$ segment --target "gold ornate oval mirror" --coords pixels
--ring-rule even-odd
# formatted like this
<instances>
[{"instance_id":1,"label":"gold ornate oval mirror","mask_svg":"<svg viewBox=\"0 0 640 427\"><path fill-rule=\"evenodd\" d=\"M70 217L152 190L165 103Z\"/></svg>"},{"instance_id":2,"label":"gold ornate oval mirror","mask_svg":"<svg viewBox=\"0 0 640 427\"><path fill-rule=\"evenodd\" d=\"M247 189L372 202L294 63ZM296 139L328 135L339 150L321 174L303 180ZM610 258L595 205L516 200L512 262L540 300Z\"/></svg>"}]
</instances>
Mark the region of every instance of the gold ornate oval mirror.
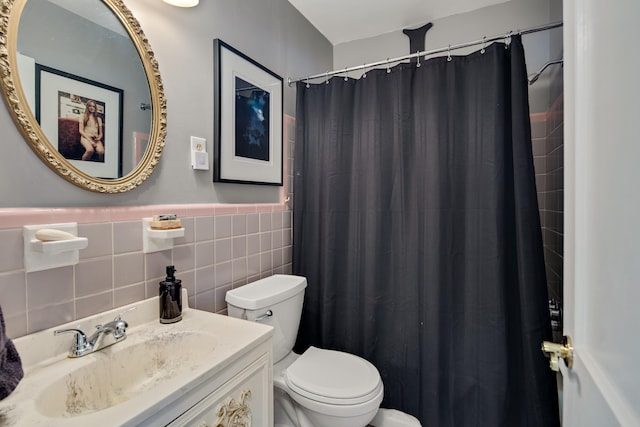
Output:
<instances>
[{"instance_id":1,"label":"gold ornate oval mirror","mask_svg":"<svg viewBox=\"0 0 640 427\"><path fill-rule=\"evenodd\" d=\"M158 65L151 48L137 20L121 0L0 0L0 75L3 95L11 115L29 145L44 163L69 182L88 190L106 193L117 193L131 190L146 180L154 170L162 154L166 132L166 104Z\"/></svg>"}]
</instances>

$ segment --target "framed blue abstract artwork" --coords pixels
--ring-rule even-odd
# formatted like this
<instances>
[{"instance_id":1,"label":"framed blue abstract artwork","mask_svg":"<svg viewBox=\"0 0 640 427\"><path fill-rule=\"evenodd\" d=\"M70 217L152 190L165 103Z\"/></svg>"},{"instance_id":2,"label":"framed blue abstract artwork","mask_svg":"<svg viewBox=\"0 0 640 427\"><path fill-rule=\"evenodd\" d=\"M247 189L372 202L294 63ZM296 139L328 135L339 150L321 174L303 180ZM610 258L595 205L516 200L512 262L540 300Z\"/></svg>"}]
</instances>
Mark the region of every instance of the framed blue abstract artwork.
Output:
<instances>
[{"instance_id":1,"label":"framed blue abstract artwork","mask_svg":"<svg viewBox=\"0 0 640 427\"><path fill-rule=\"evenodd\" d=\"M277 185L283 185L283 149L282 145L283 79L279 76L219 39L214 39L214 182Z\"/></svg>"}]
</instances>

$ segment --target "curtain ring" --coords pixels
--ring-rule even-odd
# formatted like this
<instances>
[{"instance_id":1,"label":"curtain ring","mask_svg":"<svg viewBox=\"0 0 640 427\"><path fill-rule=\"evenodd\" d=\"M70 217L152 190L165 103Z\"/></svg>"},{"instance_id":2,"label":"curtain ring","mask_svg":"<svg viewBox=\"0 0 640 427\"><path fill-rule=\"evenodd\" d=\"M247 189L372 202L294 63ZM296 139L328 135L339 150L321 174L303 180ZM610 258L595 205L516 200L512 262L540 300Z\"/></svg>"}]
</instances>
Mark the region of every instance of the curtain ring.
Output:
<instances>
[{"instance_id":1,"label":"curtain ring","mask_svg":"<svg viewBox=\"0 0 640 427\"><path fill-rule=\"evenodd\" d=\"M387 58L387 68L386 72L389 73L391 73L389 58Z\"/></svg>"},{"instance_id":2,"label":"curtain ring","mask_svg":"<svg viewBox=\"0 0 640 427\"><path fill-rule=\"evenodd\" d=\"M452 61L452 58L450 52L450 45L449 44L448 49L447 53L448 51L447 61L450 62Z\"/></svg>"},{"instance_id":3,"label":"curtain ring","mask_svg":"<svg viewBox=\"0 0 640 427\"><path fill-rule=\"evenodd\" d=\"M421 67L420 58L420 51L418 51L417 54L417 62L416 66L417 68Z\"/></svg>"},{"instance_id":4,"label":"curtain ring","mask_svg":"<svg viewBox=\"0 0 640 427\"><path fill-rule=\"evenodd\" d=\"M344 80L345 82L348 81L348 74L347 76L348 70L347 72L348 67L345 67L345 73Z\"/></svg>"},{"instance_id":5,"label":"curtain ring","mask_svg":"<svg viewBox=\"0 0 640 427\"><path fill-rule=\"evenodd\" d=\"M485 52L486 44L486 37L487 36L483 37L483 46L480 52L482 54L486 53Z\"/></svg>"},{"instance_id":6,"label":"curtain ring","mask_svg":"<svg viewBox=\"0 0 640 427\"><path fill-rule=\"evenodd\" d=\"M326 78L325 83L325 84L329 84L329 72L327 71L325 75Z\"/></svg>"},{"instance_id":7,"label":"curtain ring","mask_svg":"<svg viewBox=\"0 0 640 427\"><path fill-rule=\"evenodd\" d=\"M367 71L366 64L363 64L363 68L364 72L363 73L362 78L366 78L367 76Z\"/></svg>"}]
</instances>

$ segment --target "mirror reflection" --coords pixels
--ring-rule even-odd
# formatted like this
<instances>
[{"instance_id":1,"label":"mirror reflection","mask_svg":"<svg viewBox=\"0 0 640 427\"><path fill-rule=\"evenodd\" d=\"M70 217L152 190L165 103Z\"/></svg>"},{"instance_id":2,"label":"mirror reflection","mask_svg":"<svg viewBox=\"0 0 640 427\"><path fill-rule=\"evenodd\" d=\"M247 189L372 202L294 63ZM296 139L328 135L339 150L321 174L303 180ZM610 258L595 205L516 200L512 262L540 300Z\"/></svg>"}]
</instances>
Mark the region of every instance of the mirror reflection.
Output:
<instances>
[{"instance_id":1,"label":"mirror reflection","mask_svg":"<svg viewBox=\"0 0 640 427\"><path fill-rule=\"evenodd\" d=\"M150 109L151 95L143 64L135 46L126 30L114 13L100 0L27 0L20 18L17 40L17 57L20 80L28 105L46 137L54 149L75 168L92 177L107 179L117 179L131 173L143 158L151 129L152 115Z\"/></svg>"}]
</instances>

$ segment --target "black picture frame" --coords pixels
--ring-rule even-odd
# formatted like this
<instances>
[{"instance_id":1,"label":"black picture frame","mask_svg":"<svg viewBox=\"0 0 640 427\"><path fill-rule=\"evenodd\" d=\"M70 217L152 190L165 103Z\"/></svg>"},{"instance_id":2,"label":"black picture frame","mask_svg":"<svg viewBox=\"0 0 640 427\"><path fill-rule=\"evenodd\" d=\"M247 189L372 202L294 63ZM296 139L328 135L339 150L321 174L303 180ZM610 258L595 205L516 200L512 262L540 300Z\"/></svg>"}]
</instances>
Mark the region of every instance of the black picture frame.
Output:
<instances>
[{"instance_id":1,"label":"black picture frame","mask_svg":"<svg viewBox=\"0 0 640 427\"><path fill-rule=\"evenodd\" d=\"M36 63L35 96L35 116L42 130L55 149L72 165L82 172L93 177L115 179L122 177L123 163L123 90L79 76ZM104 155L100 156L97 152L89 159L82 160L82 156L86 151L80 142L79 123L83 116L86 104L90 99L96 103L96 114L102 123L103 133L102 144L104 148Z\"/></svg>"},{"instance_id":2,"label":"black picture frame","mask_svg":"<svg viewBox=\"0 0 640 427\"><path fill-rule=\"evenodd\" d=\"M213 181L218 182L283 186L283 78L219 39L214 39L214 166Z\"/></svg>"}]
</instances>

